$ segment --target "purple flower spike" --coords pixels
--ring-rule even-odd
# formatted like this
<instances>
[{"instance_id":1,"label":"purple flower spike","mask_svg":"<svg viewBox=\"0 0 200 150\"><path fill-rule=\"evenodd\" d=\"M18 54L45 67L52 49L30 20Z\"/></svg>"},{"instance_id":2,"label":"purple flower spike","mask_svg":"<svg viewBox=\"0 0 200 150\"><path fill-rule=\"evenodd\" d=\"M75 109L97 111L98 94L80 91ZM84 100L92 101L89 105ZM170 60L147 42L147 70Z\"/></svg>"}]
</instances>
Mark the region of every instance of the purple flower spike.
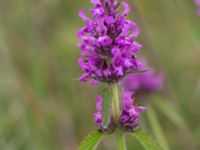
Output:
<instances>
[{"instance_id":1,"label":"purple flower spike","mask_svg":"<svg viewBox=\"0 0 200 150\"><path fill-rule=\"evenodd\" d=\"M134 98L134 94L130 92L125 92L125 94L124 92L122 96L123 102L123 108L121 112L121 117L120 115L119 122L120 128L124 131L129 132L133 132L137 129L138 125L138 119L140 115L140 113L146 111L146 108L141 106L134 106L133 103L134 99L132 98Z\"/></svg>"},{"instance_id":2,"label":"purple flower spike","mask_svg":"<svg viewBox=\"0 0 200 150\"><path fill-rule=\"evenodd\" d=\"M147 63L144 59L140 61L143 62L142 70L148 70L147 72L136 74L130 74L125 77L124 80L121 81L121 85L122 87L125 91L129 91L133 92L134 91L138 93L143 96L149 94L150 94L157 91L161 91L164 87L164 73L161 72L157 74L155 70L151 69L149 71L148 67L149 68Z\"/></svg>"},{"instance_id":3,"label":"purple flower spike","mask_svg":"<svg viewBox=\"0 0 200 150\"><path fill-rule=\"evenodd\" d=\"M126 2L117 3L116 0L90 0L95 5L90 11L92 15L92 18L87 17L84 8L79 13L79 15L86 24L84 27L79 30L77 34L78 38L83 42L77 45L81 48L81 57L78 62L84 73L80 78L80 81L86 81L89 79L94 79L91 83L96 84L95 80L97 81L111 83L117 82L125 77L128 72L134 71L139 69L140 65L136 59L135 55L143 46L134 40L139 35L139 30L136 24L131 21L126 19L126 17L130 11L130 7ZM121 3L124 9L121 15L118 12L118 8Z\"/></svg>"}]
</instances>

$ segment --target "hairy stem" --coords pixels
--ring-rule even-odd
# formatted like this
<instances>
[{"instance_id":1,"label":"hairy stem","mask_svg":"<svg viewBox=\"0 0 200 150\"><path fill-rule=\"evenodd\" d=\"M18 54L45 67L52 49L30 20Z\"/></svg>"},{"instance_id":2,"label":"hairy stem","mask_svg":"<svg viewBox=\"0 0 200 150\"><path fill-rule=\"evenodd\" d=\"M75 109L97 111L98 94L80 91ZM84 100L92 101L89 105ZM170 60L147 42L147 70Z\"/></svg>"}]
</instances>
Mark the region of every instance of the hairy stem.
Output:
<instances>
[{"instance_id":1,"label":"hairy stem","mask_svg":"<svg viewBox=\"0 0 200 150\"><path fill-rule=\"evenodd\" d=\"M117 84L113 84L112 87L112 96L113 94L112 99L113 113L115 123L118 124L118 120L120 111L119 100L119 88Z\"/></svg>"},{"instance_id":2,"label":"hairy stem","mask_svg":"<svg viewBox=\"0 0 200 150\"><path fill-rule=\"evenodd\" d=\"M120 112L119 94L119 89L118 84L113 84L112 87L112 92L113 96L112 99L113 115L115 123L118 125ZM117 129L117 131L115 133L115 137L117 145L118 150L127 150L126 146L125 137L125 136L122 131L121 131Z\"/></svg>"},{"instance_id":3,"label":"hairy stem","mask_svg":"<svg viewBox=\"0 0 200 150\"><path fill-rule=\"evenodd\" d=\"M116 141L118 150L127 150L126 146L125 137L124 133L118 130L117 130L115 134Z\"/></svg>"}]
</instances>

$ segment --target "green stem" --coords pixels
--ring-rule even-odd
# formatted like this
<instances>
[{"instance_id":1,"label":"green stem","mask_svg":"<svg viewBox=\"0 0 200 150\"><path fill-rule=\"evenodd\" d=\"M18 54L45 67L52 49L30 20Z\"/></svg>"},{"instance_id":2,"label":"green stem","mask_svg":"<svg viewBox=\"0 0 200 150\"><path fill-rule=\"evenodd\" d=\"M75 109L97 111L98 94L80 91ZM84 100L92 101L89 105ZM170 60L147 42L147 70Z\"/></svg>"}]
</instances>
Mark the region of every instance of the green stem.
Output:
<instances>
[{"instance_id":1,"label":"green stem","mask_svg":"<svg viewBox=\"0 0 200 150\"><path fill-rule=\"evenodd\" d=\"M115 134L116 141L118 149L119 150L127 150L126 146L125 137L124 133L118 130L117 130Z\"/></svg>"},{"instance_id":2,"label":"green stem","mask_svg":"<svg viewBox=\"0 0 200 150\"><path fill-rule=\"evenodd\" d=\"M115 123L119 124L118 123L118 120L120 111L119 100L119 89L117 84L113 84L112 87L112 91L113 97L112 98L113 112L114 119Z\"/></svg>"},{"instance_id":3,"label":"green stem","mask_svg":"<svg viewBox=\"0 0 200 150\"><path fill-rule=\"evenodd\" d=\"M119 118L120 112L119 94L119 89L118 84L113 84L112 87L112 94L113 94L112 98L113 114L114 120L117 125L118 125ZM126 146L125 137L122 131L118 130L115 133L116 142L117 144L118 150L127 150Z\"/></svg>"}]
</instances>

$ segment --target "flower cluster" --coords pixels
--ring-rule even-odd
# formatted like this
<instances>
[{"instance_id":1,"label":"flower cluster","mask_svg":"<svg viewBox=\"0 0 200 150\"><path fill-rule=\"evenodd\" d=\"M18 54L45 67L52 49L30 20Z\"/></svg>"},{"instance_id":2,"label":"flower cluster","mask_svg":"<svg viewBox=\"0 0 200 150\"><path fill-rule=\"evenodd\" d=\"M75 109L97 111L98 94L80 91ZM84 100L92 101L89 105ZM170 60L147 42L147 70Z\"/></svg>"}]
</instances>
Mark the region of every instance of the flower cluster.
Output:
<instances>
[{"instance_id":1,"label":"flower cluster","mask_svg":"<svg viewBox=\"0 0 200 150\"><path fill-rule=\"evenodd\" d=\"M194 1L197 5L198 6L197 13L200 17L200 0L194 0Z\"/></svg>"},{"instance_id":2,"label":"flower cluster","mask_svg":"<svg viewBox=\"0 0 200 150\"><path fill-rule=\"evenodd\" d=\"M134 91L138 93L139 93L140 97L142 94L143 96L149 94L150 94L157 91L161 91L164 87L164 73L162 72L158 73L157 74L155 70L152 69L148 70L146 69L149 68L147 63L144 58L141 61L143 65L141 68L143 69L141 70L146 70L148 71L138 74L130 74L128 75L120 82L121 86L124 90L125 91L129 91L133 92Z\"/></svg>"},{"instance_id":3,"label":"flower cluster","mask_svg":"<svg viewBox=\"0 0 200 150\"><path fill-rule=\"evenodd\" d=\"M138 125L138 120L140 113L145 111L146 109L145 107L139 106L134 106L133 103L135 99L134 93L130 92L125 92L122 94L123 106L121 110L117 126L119 126L120 129L126 132L133 132L137 129ZM98 95L96 103L97 111L98 112L94 113L94 117L95 123L99 126L99 130L102 132L112 132L115 130L116 126L113 120L113 115L111 115L110 120L109 126L106 128L103 127L102 116L102 97Z\"/></svg>"},{"instance_id":4,"label":"flower cluster","mask_svg":"<svg viewBox=\"0 0 200 150\"><path fill-rule=\"evenodd\" d=\"M139 35L139 30L136 24L126 18L130 10L130 8L128 4L124 2L117 3L116 0L91 0L95 7L90 10L92 18L87 17L84 9L80 11L79 15L87 25L78 31L78 38L83 42L77 45L81 48L81 56L78 61L78 62L84 73L80 78L80 81L87 81L89 78L96 82L98 81L110 83L115 83L124 78L126 74L133 71L138 70L140 66L137 60L136 61L135 53L139 51L143 46L134 40ZM118 10L120 3L124 7L124 11L119 15Z\"/></svg>"},{"instance_id":5,"label":"flower cluster","mask_svg":"<svg viewBox=\"0 0 200 150\"><path fill-rule=\"evenodd\" d=\"M140 115L140 113L146 111L146 108L142 106L134 106L133 103L135 99L135 93L130 92L126 92L122 94L123 104L123 109L122 109L119 121L120 128L125 131L127 131L131 132L135 131L136 128L137 130L138 124L138 119Z\"/></svg>"}]
</instances>

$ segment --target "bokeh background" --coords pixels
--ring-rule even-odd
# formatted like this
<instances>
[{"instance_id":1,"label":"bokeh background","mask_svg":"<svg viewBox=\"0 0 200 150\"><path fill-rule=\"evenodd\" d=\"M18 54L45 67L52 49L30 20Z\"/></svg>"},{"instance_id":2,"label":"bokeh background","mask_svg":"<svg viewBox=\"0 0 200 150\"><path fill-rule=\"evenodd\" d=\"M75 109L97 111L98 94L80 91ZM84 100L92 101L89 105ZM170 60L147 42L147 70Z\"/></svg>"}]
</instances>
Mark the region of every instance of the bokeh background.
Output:
<instances>
[{"instance_id":1,"label":"bokeh background","mask_svg":"<svg viewBox=\"0 0 200 150\"><path fill-rule=\"evenodd\" d=\"M94 124L92 114L95 110L95 98L98 93L101 86L97 87L92 86L88 83L80 83L76 79L81 75L81 71L77 64L77 59L80 55L79 50L76 46L77 41L76 34L77 29L84 25L84 24L77 14L82 7L89 9L91 5L88 0L0 0L0 150L75 150L80 142L88 133L97 128ZM200 149L200 42L200 18L196 14L197 7L192 0L127 0L132 6L132 12L128 17L137 23L141 31L138 41L144 45L141 54L147 58L152 67L165 71L166 77L165 88L162 93L156 94L147 100L154 104L154 98L158 97L167 102L166 108L170 106L178 113L184 121L176 122L176 116L171 115L171 120L160 112L159 109L154 109L157 115L164 134L172 150L195 150ZM115 144L112 137L105 139L99 149L106 150L110 150L115 149ZM128 149L142 149L141 145L132 137L128 137ZM150 132L152 132L150 125L144 119L140 124ZM143 119L147 114L143 114Z\"/></svg>"}]
</instances>

